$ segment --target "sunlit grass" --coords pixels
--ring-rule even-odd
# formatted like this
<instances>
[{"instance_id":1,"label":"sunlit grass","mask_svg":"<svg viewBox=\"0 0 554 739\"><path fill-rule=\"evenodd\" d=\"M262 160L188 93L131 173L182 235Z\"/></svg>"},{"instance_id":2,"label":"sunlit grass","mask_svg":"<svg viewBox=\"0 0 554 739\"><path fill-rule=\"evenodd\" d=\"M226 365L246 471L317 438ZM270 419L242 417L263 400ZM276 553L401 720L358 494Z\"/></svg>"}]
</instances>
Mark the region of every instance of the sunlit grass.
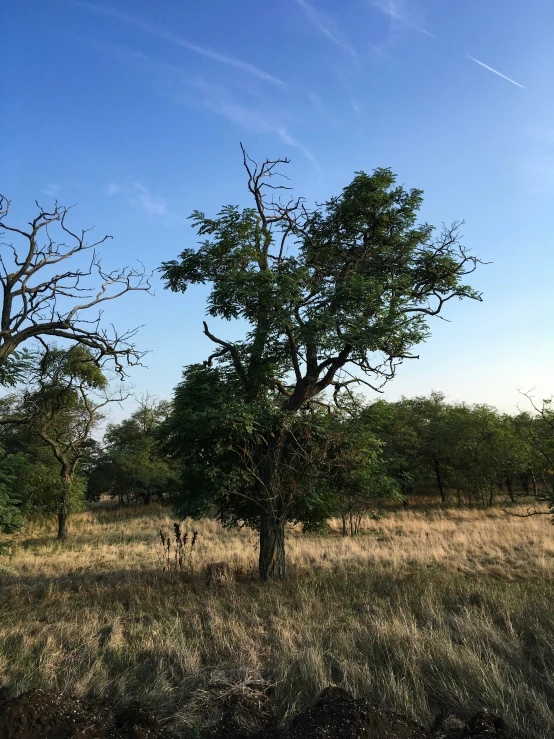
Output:
<instances>
[{"instance_id":1,"label":"sunlit grass","mask_svg":"<svg viewBox=\"0 0 554 739\"><path fill-rule=\"evenodd\" d=\"M554 734L554 685L550 679L554 665L554 533L547 516L521 520L499 512L470 510L396 511L379 521L368 521L365 533L354 539L343 539L336 530L328 536L304 535L292 529L288 536L289 579L283 583L260 584L256 579L256 535L247 529L225 531L215 520L187 523L200 532L187 577L163 572L158 530L171 531L172 519L164 508L96 510L73 517L68 543L57 543L53 524L34 524L14 539L10 555L0 556L0 678L14 693L37 685L75 690L79 693L143 699L165 717L177 714L183 722L205 709L212 684L272 684L271 701L281 721L310 700L323 687L333 682L427 724L439 711L452 710L464 716L485 706L501 713L528 738ZM236 582L217 588L207 587L203 570L209 562L227 561L238 574Z\"/></svg>"}]
</instances>

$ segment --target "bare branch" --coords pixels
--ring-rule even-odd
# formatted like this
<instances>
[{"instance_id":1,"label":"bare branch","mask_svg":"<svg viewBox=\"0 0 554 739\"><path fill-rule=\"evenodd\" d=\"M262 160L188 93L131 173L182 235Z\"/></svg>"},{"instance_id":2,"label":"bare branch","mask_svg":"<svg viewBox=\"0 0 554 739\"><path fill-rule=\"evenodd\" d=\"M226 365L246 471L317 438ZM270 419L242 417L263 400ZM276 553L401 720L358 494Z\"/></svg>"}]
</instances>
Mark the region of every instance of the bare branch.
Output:
<instances>
[{"instance_id":1,"label":"bare branch","mask_svg":"<svg viewBox=\"0 0 554 739\"><path fill-rule=\"evenodd\" d=\"M134 291L151 292L150 277L141 263L139 268L125 268L108 272L103 270L96 248L112 237L106 236L90 242L86 239L92 229L76 232L67 225L67 218L71 209L55 204L52 211L45 210L37 202L38 214L29 224L29 231L7 223L11 202L0 194L0 229L15 236L19 245L8 243L0 244L9 251L0 255L2 298L0 325L0 362L8 357L24 343L45 336L54 336L82 343L95 351L98 361L111 356L118 372L123 375L127 366L138 364L144 353L137 351L132 341L137 329L120 333L112 326L109 331L101 327L101 311L94 317L89 317L90 312L104 303ZM91 251L92 255L88 267L80 268L79 263L81 255ZM61 240L56 240L51 233L52 225L57 225L62 235ZM60 264L68 261L75 266L56 274ZM96 277L101 287L95 287L88 279Z\"/></svg>"}]
</instances>

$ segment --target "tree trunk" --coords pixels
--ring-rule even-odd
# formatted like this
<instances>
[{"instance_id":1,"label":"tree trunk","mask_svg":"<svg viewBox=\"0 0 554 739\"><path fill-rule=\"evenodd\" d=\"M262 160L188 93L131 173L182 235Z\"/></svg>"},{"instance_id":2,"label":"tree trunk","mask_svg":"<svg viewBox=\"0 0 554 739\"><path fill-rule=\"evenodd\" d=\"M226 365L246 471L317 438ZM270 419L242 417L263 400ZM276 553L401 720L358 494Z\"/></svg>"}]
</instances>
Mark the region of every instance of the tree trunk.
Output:
<instances>
[{"instance_id":1,"label":"tree trunk","mask_svg":"<svg viewBox=\"0 0 554 739\"><path fill-rule=\"evenodd\" d=\"M512 477L508 475L506 475L505 480L507 489L511 502L515 502L515 497L513 492L512 481Z\"/></svg>"},{"instance_id":2,"label":"tree trunk","mask_svg":"<svg viewBox=\"0 0 554 739\"><path fill-rule=\"evenodd\" d=\"M489 507L491 507L493 506L494 498L494 484L491 484L490 486L489 501Z\"/></svg>"},{"instance_id":3,"label":"tree trunk","mask_svg":"<svg viewBox=\"0 0 554 739\"><path fill-rule=\"evenodd\" d=\"M531 476L532 484L533 494L536 499L537 496L537 485L536 478L534 472L535 471L531 471Z\"/></svg>"},{"instance_id":4,"label":"tree trunk","mask_svg":"<svg viewBox=\"0 0 554 739\"><path fill-rule=\"evenodd\" d=\"M345 514L341 514L342 522L342 534L345 538L348 534L347 523L346 515Z\"/></svg>"},{"instance_id":5,"label":"tree trunk","mask_svg":"<svg viewBox=\"0 0 554 739\"><path fill-rule=\"evenodd\" d=\"M57 538L60 540L66 539L68 534L67 523L67 515L65 510L60 509L58 512L58 531Z\"/></svg>"},{"instance_id":6,"label":"tree trunk","mask_svg":"<svg viewBox=\"0 0 554 739\"><path fill-rule=\"evenodd\" d=\"M260 578L265 581L272 579L284 579L285 575L285 521L277 516L263 512L261 516L260 523L260 538L259 571Z\"/></svg>"},{"instance_id":7,"label":"tree trunk","mask_svg":"<svg viewBox=\"0 0 554 739\"><path fill-rule=\"evenodd\" d=\"M60 499L58 505L58 531L57 538L60 540L66 539L68 535L68 528L67 523L69 514L71 498L73 478L71 471L64 466L61 471L62 489Z\"/></svg>"},{"instance_id":8,"label":"tree trunk","mask_svg":"<svg viewBox=\"0 0 554 739\"><path fill-rule=\"evenodd\" d=\"M437 485L441 496L441 500L443 503L446 501L446 497L440 468L440 464L438 460L434 459L433 461L436 479Z\"/></svg>"},{"instance_id":9,"label":"tree trunk","mask_svg":"<svg viewBox=\"0 0 554 739\"><path fill-rule=\"evenodd\" d=\"M401 490L402 494L402 501L403 507L408 507L409 505L408 494L409 488L406 486L402 486Z\"/></svg>"}]
</instances>

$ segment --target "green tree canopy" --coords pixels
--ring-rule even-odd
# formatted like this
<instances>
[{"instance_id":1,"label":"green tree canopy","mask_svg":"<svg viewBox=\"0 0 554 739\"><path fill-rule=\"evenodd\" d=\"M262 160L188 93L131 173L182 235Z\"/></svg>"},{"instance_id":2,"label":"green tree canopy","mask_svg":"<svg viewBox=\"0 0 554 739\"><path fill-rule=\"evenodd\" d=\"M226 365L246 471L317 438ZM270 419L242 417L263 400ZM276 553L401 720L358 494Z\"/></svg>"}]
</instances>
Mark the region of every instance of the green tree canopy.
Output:
<instances>
[{"instance_id":1,"label":"green tree canopy","mask_svg":"<svg viewBox=\"0 0 554 739\"><path fill-rule=\"evenodd\" d=\"M208 314L225 319L244 319L250 327L241 341L218 338L204 322L204 333L216 346L207 363L225 365L227 377L232 371L241 405L278 405L278 411L262 436L265 441L257 446L259 478L256 496L260 525L260 573L263 578L284 575L284 527L288 513L275 488L284 429L292 427L285 414L301 413L319 402L328 389L336 393L361 380L375 388L393 377L398 364L413 356L412 349L429 335L428 318L439 314L449 300L481 297L465 280L479 262L461 246L458 223L436 234L432 226L417 223L417 213L423 200L420 189L404 190L389 169L377 169L371 174L359 172L341 194L310 210L301 199L278 199L286 190L275 179L280 161L267 161L259 166L244 156L254 208L224 207L214 219L196 210L191 219L202 240L198 248L186 248L177 260L163 263L162 270L168 288L181 292L193 284L209 284ZM273 401L275 390L280 394L280 402ZM261 463L270 457L273 464Z\"/></svg>"},{"instance_id":2,"label":"green tree canopy","mask_svg":"<svg viewBox=\"0 0 554 739\"><path fill-rule=\"evenodd\" d=\"M166 401L157 402L149 398L144 398L135 412L121 423L108 425L104 438L104 449L90 465L89 474L89 498L96 498L105 493L118 498L127 503L140 501L147 505L154 500L162 502L173 498L178 482L179 476L176 463L160 452L157 435L160 426L169 414L170 406Z\"/></svg>"},{"instance_id":3,"label":"green tree canopy","mask_svg":"<svg viewBox=\"0 0 554 739\"><path fill-rule=\"evenodd\" d=\"M113 399L121 399L119 393L114 397L108 396L108 381L92 352L83 344L75 344L67 350L57 347L47 347L38 360L25 390L13 399L2 419L2 425L25 429L27 433L19 434L19 442L23 451L40 464L22 475L22 489L28 488L43 491L41 496L32 493L26 496L29 505L47 510L54 508L58 518L58 538L66 538L68 516L75 508L76 499L83 496L83 480L78 474L78 468L87 448L87 443L100 417L100 409ZM57 468L57 482L52 474L52 467ZM12 434L12 444L17 438L17 434ZM40 450L34 454L33 449Z\"/></svg>"}]
</instances>

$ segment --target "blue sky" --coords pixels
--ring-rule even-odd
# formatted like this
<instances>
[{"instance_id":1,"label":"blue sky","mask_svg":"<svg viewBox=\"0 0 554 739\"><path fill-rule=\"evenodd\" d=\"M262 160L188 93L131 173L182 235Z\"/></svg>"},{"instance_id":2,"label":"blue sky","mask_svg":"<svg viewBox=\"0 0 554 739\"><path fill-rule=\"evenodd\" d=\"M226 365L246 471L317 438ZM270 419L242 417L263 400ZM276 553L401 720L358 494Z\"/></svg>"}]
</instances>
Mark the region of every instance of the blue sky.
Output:
<instances>
[{"instance_id":1,"label":"blue sky","mask_svg":"<svg viewBox=\"0 0 554 739\"><path fill-rule=\"evenodd\" d=\"M475 274L474 285L484 293L483 304L464 302L449 307L445 321L433 321L433 336L419 349L420 359L404 365L385 393L388 399L443 390L450 399L490 403L511 411L521 401L517 388L532 389L540 397L553 393L554 345L552 301L553 241L551 219L554 186L554 4L549 0L509 3L504 0L347 0L281 0L269 4L251 0L191 2L140 0L22 0L4 4L0 51L3 58L0 189L13 200L13 214L24 223L31 217L35 197L47 206L56 197L64 204L78 203L71 220L78 228L95 224L98 232L114 236L102 251L106 264L117 266L140 260L151 270L196 241L186 218L195 207L213 215L223 203L248 204L238 141L256 158L286 156L292 159L287 171L297 191L311 202L339 193L357 171L390 166L404 185L425 190L422 219L436 224L464 218L464 244L490 264ZM105 317L125 329L141 324L138 345L151 351L146 368L133 371L131 381L138 391L169 397L184 365L207 357L211 344L201 333L206 291L199 287L182 296L166 292L156 276L156 296L135 295L110 306ZM225 326L218 333L237 336L239 327Z\"/></svg>"}]
</instances>

